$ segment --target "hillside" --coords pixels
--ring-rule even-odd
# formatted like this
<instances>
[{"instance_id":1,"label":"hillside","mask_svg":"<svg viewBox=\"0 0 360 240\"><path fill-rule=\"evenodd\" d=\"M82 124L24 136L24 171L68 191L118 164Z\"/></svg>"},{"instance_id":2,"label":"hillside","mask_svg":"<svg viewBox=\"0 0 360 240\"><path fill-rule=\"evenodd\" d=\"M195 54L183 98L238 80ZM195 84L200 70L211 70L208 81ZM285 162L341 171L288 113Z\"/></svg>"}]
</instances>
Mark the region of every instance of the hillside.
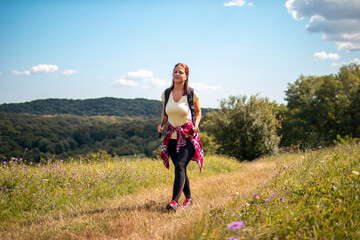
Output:
<instances>
[{"instance_id":1,"label":"hillside","mask_svg":"<svg viewBox=\"0 0 360 240\"><path fill-rule=\"evenodd\" d=\"M137 239L185 239L191 232L191 227L200 222L202 214L210 210L214 210L227 204L237 197L250 197L252 193L256 191L258 184L263 185L278 161L264 161L247 164L240 164L233 159L225 157L207 157L201 174L195 161L189 164L188 171L192 186L194 205L185 211L181 209L175 214L169 214L164 207L171 196L173 176L173 164L169 171L164 167L162 161L156 161L148 159L128 160L110 159L107 155L93 155L96 161L66 162L56 161L37 166L23 166L20 162L12 164L12 177L9 176L10 168L0 170L0 185L6 188L11 185L12 194L6 194L3 203L0 207L1 239ZM28 168L27 172L23 172L24 167ZM16 201L10 201L13 195ZM18 187L21 183L25 188ZM39 198L42 204L37 204ZM49 181L42 181L45 177ZM20 192L14 191L19 188ZM26 183L22 182L27 179Z\"/></svg>"},{"instance_id":2,"label":"hillside","mask_svg":"<svg viewBox=\"0 0 360 240\"><path fill-rule=\"evenodd\" d=\"M23 103L4 104L0 105L0 157L7 159L12 157L25 159L38 162L42 158L57 156L64 159L71 156L84 155L104 150L109 154L118 155L134 155L132 154L151 156L153 152L160 144L156 128L160 121L162 106L161 101L141 99L100 98L98 99L75 100L61 99L49 99L39 100ZM202 109L203 115L210 109Z\"/></svg>"},{"instance_id":3,"label":"hillside","mask_svg":"<svg viewBox=\"0 0 360 240\"><path fill-rule=\"evenodd\" d=\"M70 162L54 161L30 166L16 161L4 163L0 171L0 239L7 239L228 239L232 236L244 239L358 239L360 215L359 203L360 183L360 145L356 144L299 153L285 154L259 159L255 161L238 163L234 159L220 156L206 156L201 174L195 162L190 163L188 169L194 203L190 208L180 209L175 213L166 212L165 207L171 196L173 176L173 164L168 171L161 162L150 159L140 159L136 160L113 158L103 154L92 155L92 162L85 159Z\"/></svg>"},{"instance_id":4,"label":"hillside","mask_svg":"<svg viewBox=\"0 0 360 240\"><path fill-rule=\"evenodd\" d=\"M0 112L13 113L26 113L40 115L48 115L69 114L81 116L96 116L100 115L107 116L119 116L123 117L128 116L133 117L144 116L148 118L152 118L159 117L159 113L161 113L162 107L161 101L142 99L126 99L105 97L105 98L78 100L66 99L47 99L31 101L32 102L4 104L0 105Z\"/></svg>"},{"instance_id":5,"label":"hillside","mask_svg":"<svg viewBox=\"0 0 360 240\"><path fill-rule=\"evenodd\" d=\"M11 113L26 113L38 115L51 115L68 114L82 116L109 116L132 117L158 118L162 110L162 105L161 101L144 99L140 98L134 99L125 99L119 98L106 97L102 98L80 100L66 99L44 99L21 103L0 104L0 112ZM202 113L205 114L211 109L206 108L202 108Z\"/></svg>"},{"instance_id":6,"label":"hillside","mask_svg":"<svg viewBox=\"0 0 360 240\"><path fill-rule=\"evenodd\" d=\"M84 155L104 150L109 154L126 155L140 154L150 156L160 143L156 129L159 120L154 118L150 119L135 118L111 116L86 116L64 115L36 115L17 113L0 113L0 156L9 159L12 157L19 158L23 158L30 161L40 161L40 158L46 158L55 156L65 159L71 156Z\"/></svg>"}]
</instances>

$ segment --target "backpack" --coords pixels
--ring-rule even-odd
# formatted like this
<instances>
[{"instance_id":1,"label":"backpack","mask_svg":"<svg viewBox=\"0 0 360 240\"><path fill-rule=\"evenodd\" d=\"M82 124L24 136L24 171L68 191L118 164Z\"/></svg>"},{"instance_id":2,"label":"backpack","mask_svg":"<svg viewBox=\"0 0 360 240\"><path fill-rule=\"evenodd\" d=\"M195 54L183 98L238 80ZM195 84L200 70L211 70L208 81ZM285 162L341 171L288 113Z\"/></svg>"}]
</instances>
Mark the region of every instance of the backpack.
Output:
<instances>
[{"instance_id":1,"label":"backpack","mask_svg":"<svg viewBox=\"0 0 360 240\"><path fill-rule=\"evenodd\" d=\"M187 95L188 104L190 108L192 119L193 124L194 122L194 99L193 101L194 90L193 88L189 88L190 91L189 92ZM169 99L170 94L170 90L168 89L166 89L165 92L165 103L163 111L165 116L168 117L165 111L167 103Z\"/></svg>"}]
</instances>

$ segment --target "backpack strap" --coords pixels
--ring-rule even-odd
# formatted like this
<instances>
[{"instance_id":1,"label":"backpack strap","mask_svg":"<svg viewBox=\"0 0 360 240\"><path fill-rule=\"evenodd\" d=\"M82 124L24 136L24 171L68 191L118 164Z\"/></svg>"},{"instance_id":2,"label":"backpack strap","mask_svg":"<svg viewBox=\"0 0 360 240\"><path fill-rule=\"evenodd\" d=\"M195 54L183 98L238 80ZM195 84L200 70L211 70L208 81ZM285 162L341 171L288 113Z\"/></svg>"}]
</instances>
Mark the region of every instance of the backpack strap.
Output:
<instances>
[{"instance_id":1,"label":"backpack strap","mask_svg":"<svg viewBox=\"0 0 360 240\"><path fill-rule=\"evenodd\" d=\"M163 111L164 113L164 117L165 115L168 119L168 117L165 110L166 108L167 103L169 99L170 94L170 90L168 89L166 89L165 92L165 102Z\"/></svg>"},{"instance_id":2,"label":"backpack strap","mask_svg":"<svg viewBox=\"0 0 360 240\"><path fill-rule=\"evenodd\" d=\"M189 88L190 91L189 92L187 96L188 104L190 108L192 119L193 124L195 124L194 121L194 90L193 88Z\"/></svg>"}]
</instances>

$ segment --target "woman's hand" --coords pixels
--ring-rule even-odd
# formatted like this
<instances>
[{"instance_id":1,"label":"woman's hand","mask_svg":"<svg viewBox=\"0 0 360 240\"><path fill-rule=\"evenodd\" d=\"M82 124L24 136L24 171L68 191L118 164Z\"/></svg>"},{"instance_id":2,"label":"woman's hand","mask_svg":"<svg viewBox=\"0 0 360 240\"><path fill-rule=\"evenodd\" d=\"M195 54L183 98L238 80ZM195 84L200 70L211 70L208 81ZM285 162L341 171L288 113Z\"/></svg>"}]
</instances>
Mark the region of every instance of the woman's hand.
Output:
<instances>
[{"instance_id":1,"label":"woman's hand","mask_svg":"<svg viewBox=\"0 0 360 240\"><path fill-rule=\"evenodd\" d=\"M160 133L165 129L165 125L162 126L161 123L158 127L158 132Z\"/></svg>"},{"instance_id":2,"label":"woman's hand","mask_svg":"<svg viewBox=\"0 0 360 240\"><path fill-rule=\"evenodd\" d=\"M198 133L199 131L199 127L196 126L195 125L192 129L194 133Z\"/></svg>"}]
</instances>

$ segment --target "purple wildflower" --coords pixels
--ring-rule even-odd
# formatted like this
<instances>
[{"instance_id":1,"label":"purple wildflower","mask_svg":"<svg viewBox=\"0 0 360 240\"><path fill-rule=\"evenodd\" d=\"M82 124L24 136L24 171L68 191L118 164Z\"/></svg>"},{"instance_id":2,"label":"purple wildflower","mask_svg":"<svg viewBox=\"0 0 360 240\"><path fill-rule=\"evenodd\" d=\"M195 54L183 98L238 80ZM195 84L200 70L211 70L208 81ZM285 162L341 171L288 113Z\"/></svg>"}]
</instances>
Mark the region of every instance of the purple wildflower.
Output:
<instances>
[{"instance_id":1,"label":"purple wildflower","mask_svg":"<svg viewBox=\"0 0 360 240\"><path fill-rule=\"evenodd\" d=\"M271 193L271 196L275 197L276 195L276 193Z\"/></svg>"},{"instance_id":2,"label":"purple wildflower","mask_svg":"<svg viewBox=\"0 0 360 240\"><path fill-rule=\"evenodd\" d=\"M285 196L281 196L280 199L280 201L285 202L284 197Z\"/></svg>"},{"instance_id":3,"label":"purple wildflower","mask_svg":"<svg viewBox=\"0 0 360 240\"><path fill-rule=\"evenodd\" d=\"M42 189L40 190L43 192L46 190Z\"/></svg>"},{"instance_id":4,"label":"purple wildflower","mask_svg":"<svg viewBox=\"0 0 360 240\"><path fill-rule=\"evenodd\" d=\"M4 161L3 164L6 164L8 162Z\"/></svg>"},{"instance_id":5,"label":"purple wildflower","mask_svg":"<svg viewBox=\"0 0 360 240\"><path fill-rule=\"evenodd\" d=\"M240 240L240 237L237 237L233 236L228 239L230 240Z\"/></svg>"},{"instance_id":6,"label":"purple wildflower","mask_svg":"<svg viewBox=\"0 0 360 240\"><path fill-rule=\"evenodd\" d=\"M238 221L240 222L233 222L227 225L227 230L237 230L242 228L244 224L244 222L242 221Z\"/></svg>"},{"instance_id":7,"label":"purple wildflower","mask_svg":"<svg viewBox=\"0 0 360 240\"><path fill-rule=\"evenodd\" d=\"M269 202L271 198L270 197L264 200L265 202Z\"/></svg>"},{"instance_id":8,"label":"purple wildflower","mask_svg":"<svg viewBox=\"0 0 360 240\"><path fill-rule=\"evenodd\" d=\"M21 188L25 188L25 186L24 185L20 185Z\"/></svg>"}]
</instances>

